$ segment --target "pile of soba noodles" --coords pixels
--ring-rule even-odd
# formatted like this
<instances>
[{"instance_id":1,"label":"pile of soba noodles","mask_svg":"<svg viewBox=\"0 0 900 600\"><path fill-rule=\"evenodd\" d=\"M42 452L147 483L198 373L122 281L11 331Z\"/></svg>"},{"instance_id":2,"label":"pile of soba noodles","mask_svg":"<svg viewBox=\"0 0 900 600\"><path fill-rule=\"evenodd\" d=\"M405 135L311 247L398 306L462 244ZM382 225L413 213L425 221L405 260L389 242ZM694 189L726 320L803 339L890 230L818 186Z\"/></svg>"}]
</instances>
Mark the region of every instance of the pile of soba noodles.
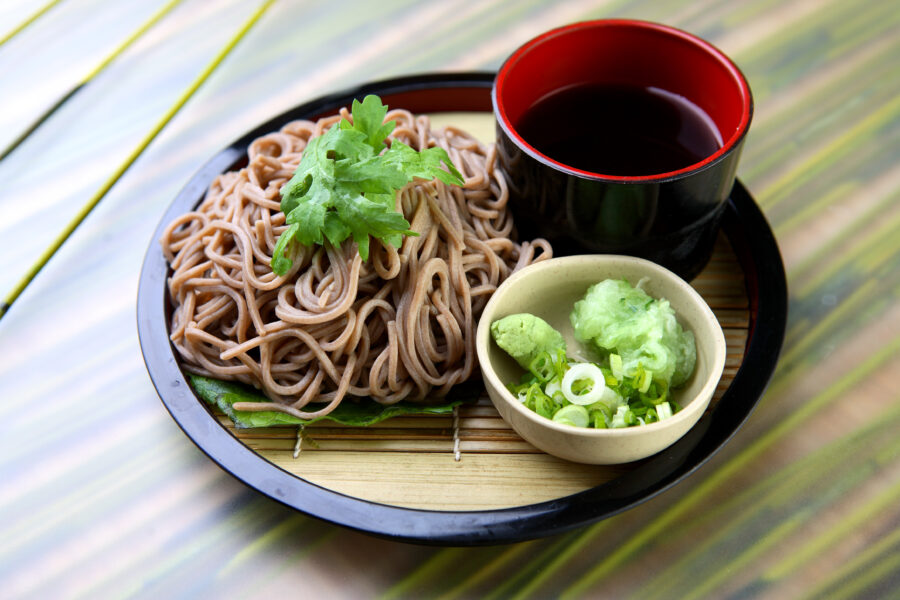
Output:
<instances>
[{"instance_id":1,"label":"pile of soba noodles","mask_svg":"<svg viewBox=\"0 0 900 600\"><path fill-rule=\"evenodd\" d=\"M399 139L416 150L436 146L444 148L466 180L463 188L417 179L397 194L396 205L420 236L407 236L399 249L372 238L369 259L363 262L352 239L338 246L297 247L290 272L278 277L269 266L277 238L287 227L280 206L280 188L292 177L308 141L350 115L346 112L316 122L295 121L250 143L247 167L216 177L199 208L172 221L160 241L173 272L167 284L172 304L171 337L187 372L246 383L262 389L271 402L243 402L234 404L236 410L275 410L306 419L329 413L347 396L369 398L386 405L402 400L423 401L446 394L453 385L469 378L476 365L474 337L477 318L495 288L516 269L552 256L547 241L513 242L514 224L507 206L507 188L493 146L485 146L464 132L453 128L431 130L429 118L395 109L386 116L398 124L388 140Z\"/></svg>"}]
</instances>

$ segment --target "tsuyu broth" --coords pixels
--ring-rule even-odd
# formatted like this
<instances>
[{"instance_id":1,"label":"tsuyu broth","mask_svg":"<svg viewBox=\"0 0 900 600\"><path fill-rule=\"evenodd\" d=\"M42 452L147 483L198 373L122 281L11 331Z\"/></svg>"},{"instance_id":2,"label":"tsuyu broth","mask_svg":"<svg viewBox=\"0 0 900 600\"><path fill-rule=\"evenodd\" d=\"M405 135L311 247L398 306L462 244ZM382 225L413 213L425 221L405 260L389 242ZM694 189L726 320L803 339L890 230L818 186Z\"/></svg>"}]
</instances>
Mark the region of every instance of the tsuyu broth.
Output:
<instances>
[{"instance_id":1,"label":"tsuyu broth","mask_svg":"<svg viewBox=\"0 0 900 600\"><path fill-rule=\"evenodd\" d=\"M716 152L722 146L721 137L713 121L700 107L681 96L658 88L603 84L584 84L561 89L541 98L522 115L515 127L525 141L541 153L564 165L601 175L622 176L647 176L679 170L698 162Z\"/></svg>"}]
</instances>

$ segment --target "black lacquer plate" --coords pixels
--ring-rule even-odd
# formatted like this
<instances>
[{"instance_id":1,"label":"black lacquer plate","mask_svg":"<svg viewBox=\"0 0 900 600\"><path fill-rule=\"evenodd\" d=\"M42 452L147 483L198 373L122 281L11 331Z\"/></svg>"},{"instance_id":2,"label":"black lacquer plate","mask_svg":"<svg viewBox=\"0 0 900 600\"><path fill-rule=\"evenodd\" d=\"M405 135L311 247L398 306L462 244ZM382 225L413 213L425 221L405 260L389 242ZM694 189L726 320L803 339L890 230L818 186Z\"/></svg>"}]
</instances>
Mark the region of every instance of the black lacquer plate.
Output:
<instances>
[{"instance_id":1,"label":"black lacquer plate","mask_svg":"<svg viewBox=\"0 0 900 600\"><path fill-rule=\"evenodd\" d=\"M745 274L750 316L747 345L743 362L722 398L681 440L616 479L574 495L531 505L493 510L467 511L434 511L391 506L345 495L303 480L265 460L224 429L193 393L180 369L168 337L165 286L168 268L158 242L165 224L198 205L214 176L244 164L248 142L297 118L317 119L369 93L379 94L386 104L420 113L491 110L492 73L424 74L368 84L308 102L264 123L215 155L185 186L163 216L148 248L141 275L137 301L138 332L146 366L163 404L191 440L216 463L239 480L271 498L311 516L369 534L401 541L441 545L483 545L509 543L561 533L611 516L628 509L673 486L703 464L731 438L752 412L773 374L784 337L787 314L787 288L782 260L774 237L760 209L740 182L735 184L722 225Z\"/></svg>"}]
</instances>

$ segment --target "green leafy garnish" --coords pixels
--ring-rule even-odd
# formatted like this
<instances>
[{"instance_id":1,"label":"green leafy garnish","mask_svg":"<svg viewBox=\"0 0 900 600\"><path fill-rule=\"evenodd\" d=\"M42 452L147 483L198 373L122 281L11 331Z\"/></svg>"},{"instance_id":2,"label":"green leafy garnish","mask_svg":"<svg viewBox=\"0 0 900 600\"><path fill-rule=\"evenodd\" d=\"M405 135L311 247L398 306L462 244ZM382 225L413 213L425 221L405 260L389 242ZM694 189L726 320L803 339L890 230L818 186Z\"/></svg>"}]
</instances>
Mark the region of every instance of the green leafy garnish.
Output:
<instances>
[{"instance_id":1,"label":"green leafy garnish","mask_svg":"<svg viewBox=\"0 0 900 600\"><path fill-rule=\"evenodd\" d=\"M306 420L276 411L242 411L233 409L233 405L238 402L271 402L261 392L249 386L191 374L189 377L191 385L199 397L209 404L219 407L233 422L239 429L266 427L281 425L308 425L318 421L327 420L350 426L369 426L392 417L407 415L437 415L450 414L456 406L468 401L474 401L480 393L480 387L466 384L456 385L440 404L423 405L402 401L392 405L383 405L371 400L356 401L347 397L331 412L326 415Z\"/></svg>"},{"instance_id":2,"label":"green leafy garnish","mask_svg":"<svg viewBox=\"0 0 900 600\"><path fill-rule=\"evenodd\" d=\"M376 95L369 95L361 102L353 100L351 113L353 124L345 119L322 135L311 139L292 178L282 189L281 209L286 216L287 229L280 235L273 252L271 267L277 275L286 275L293 263L289 256L296 244L309 245L329 243L336 246L351 236L358 245L359 254L365 261L369 253L369 235L399 248L403 235L416 235L403 215L395 210L395 194L414 178L431 179L436 178L449 185L463 185L463 179L445 151L437 146L417 151L395 139L388 149L385 140L397 124L393 121L383 123L388 109Z\"/></svg>"}]
</instances>

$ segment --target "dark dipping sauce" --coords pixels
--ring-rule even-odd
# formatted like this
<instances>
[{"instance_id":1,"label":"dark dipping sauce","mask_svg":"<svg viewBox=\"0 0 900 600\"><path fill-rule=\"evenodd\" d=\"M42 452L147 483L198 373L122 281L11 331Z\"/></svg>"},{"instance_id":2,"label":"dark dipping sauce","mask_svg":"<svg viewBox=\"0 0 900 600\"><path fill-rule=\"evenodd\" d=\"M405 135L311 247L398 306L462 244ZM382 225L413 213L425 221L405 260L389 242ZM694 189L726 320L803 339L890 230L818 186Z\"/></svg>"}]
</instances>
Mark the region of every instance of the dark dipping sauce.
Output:
<instances>
[{"instance_id":1,"label":"dark dipping sauce","mask_svg":"<svg viewBox=\"0 0 900 600\"><path fill-rule=\"evenodd\" d=\"M683 97L659 88L601 84L584 84L561 89L543 97L525 112L515 127L523 139L542 154L567 166L600 175L625 176L647 176L679 170L698 162L716 152L721 146L720 136L711 118L699 107Z\"/></svg>"}]
</instances>

